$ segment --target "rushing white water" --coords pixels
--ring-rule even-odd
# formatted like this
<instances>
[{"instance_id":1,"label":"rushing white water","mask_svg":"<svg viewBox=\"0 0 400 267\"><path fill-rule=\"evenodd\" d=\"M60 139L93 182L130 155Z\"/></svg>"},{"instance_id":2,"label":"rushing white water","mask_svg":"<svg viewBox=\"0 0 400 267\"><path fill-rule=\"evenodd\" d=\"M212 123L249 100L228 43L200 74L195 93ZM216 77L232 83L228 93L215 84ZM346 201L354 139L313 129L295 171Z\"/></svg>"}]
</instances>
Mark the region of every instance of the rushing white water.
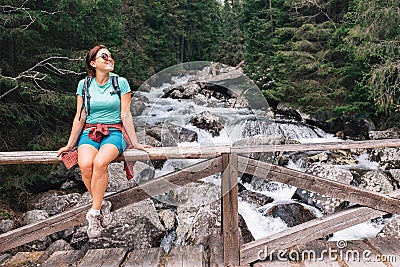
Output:
<instances>
[{"instance_id":1,"label":"rushing white water","mask_svg":"<svg viewBox=\"0 0 400 267\"><path fill-rule=\"evenodd\" d=\"M232 144L239 139L250 136L264 135L268 136L277 135L304 143L320 143L337 141L338 139L316 127L307 125L296 121L280 120L272 124L270 119L264 116L255 115L252 110L225 108L221 105L207 106L197 105L189 99L182 100L167 98L162 98L164 91L171 84L164 84L160 87L154 88L148 93L140 92L149 99L149 103L142 116L135 119L150 124L155 124L161 122L168 122L195 131L199 137L196 145L207 146ZM248 227L255 239L270 235L289 228L280 218L266 217L259 210L267 207L258 208L253 205L239 199L239 212L245 220ZM190 116L204 111L208 111L223 118L226 123L219 136L214 137L208 132L192 125L189 121ZM367 222L333 234L332 240L351 240L374 236L380 231L384 224ZM290 203L296 188L278 183L274 191L257 191L273 198L274 202L267 205L273 205L284 202ZM162 175L196 162L196 160L167 160L162 169L156 171L156 176ZM378 163L369 161L367 155L360 155L357 159L358 165L347 166L341 165L341 168L377 169ZM286 167L304 172L302 162L294 162L290 160ZM190 76L174 78L175 85L186 83ZM204 181L212 182L219 185L221 180L215 175L204 179ZM316 208L302 204L318 217L323 216ZM178 143L178 147L193 146L193 143ZM249 190L256 191L250 184L243 184Z\"/></svg>"}]
</instances>

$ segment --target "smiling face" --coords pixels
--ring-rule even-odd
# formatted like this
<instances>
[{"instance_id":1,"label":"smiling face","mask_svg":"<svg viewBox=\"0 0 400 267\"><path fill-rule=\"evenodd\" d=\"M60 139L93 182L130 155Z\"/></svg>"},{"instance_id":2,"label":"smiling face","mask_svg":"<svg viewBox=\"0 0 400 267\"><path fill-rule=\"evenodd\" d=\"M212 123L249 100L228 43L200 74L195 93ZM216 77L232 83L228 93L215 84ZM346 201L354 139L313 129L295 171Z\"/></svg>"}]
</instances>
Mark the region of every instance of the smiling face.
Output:
<instances>
[{"instance_id":1,"label":"smiling face","mask_svg":"<svg viewBox=\"0 0 400 267\"><path fill-rule=\"evenodd\" d=\"M97 70L95 71L98 72L110 72L114 70L114 63L115 63L112 55L107 48L101 48L97 53L95 57L91 62L90 65Z\"/></svg>"}]
</instances>

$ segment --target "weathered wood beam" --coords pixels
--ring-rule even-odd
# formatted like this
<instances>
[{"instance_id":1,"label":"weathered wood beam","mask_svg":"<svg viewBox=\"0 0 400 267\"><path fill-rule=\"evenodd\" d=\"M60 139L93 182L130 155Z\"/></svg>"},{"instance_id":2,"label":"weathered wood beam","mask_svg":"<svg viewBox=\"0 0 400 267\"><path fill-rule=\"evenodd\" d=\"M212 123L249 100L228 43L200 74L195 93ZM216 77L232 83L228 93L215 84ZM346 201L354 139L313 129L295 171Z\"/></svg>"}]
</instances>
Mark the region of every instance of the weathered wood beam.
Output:
<instances>
[{"instance_id":1,"label":"weathered wood beam","mask_svg":"<svg viewBox=\"0 0 400 267\"><path fill-rule=\"evenodd\" d=\"M258 146L260 145L238 146L234 146L231 148L231 152L235 152L239 154L248 153L264 152L287 151L295 151L334 150L357 149L375 148L394 147L400 147L400 139L381 139L379 140L353 141L328 142L324 143L293 144L275 145L266 145Z\"/></svg>"},{"instance_id":2,"label":"weathered wood beam","mask_svg":"<svg viewBox=\"0 0 400 267\"><path fill-rule=\"evenodd\" d=\"M390 213L400 214L400 200L386 195L378 193L362 188L346 184L336 181L316 176L287 168L259 161L245 157L239 155L239 171L242 172L251 174L261 178L279 182L326 195L359 204Z\"/></svg>"},{"instance_id":3,"label":"weathered wood beam","mask_svg":"<svg viewBox=\"0 0 400 267\"><path fill-rule=\"evenodd\" d=\"M223 153L230 153L230 146L224 145L226 146L210 147L202 147L198 146L188 147L159 147L149 148L147 154L146 152L134 149L127 149L122 156L114 161L122 161L125 159L133 161L136 160L153 160L176 159L189 159L212 158L218 157ZM0 165L5 164L54 164L62 162L60 158L57 157L57 151L16 151L14 152L0 152Z\"/></svg>"},{"instance_id":4,"label":"weathered wood beam","mask_svg":"<svg viewBox=\"0 0 400 267\"><path fill-rule=\"evenodd\" d=\"M221 211L222 219L223 253L224 266L239 266L239 251L240 247L239 242L238 215L238 157L236 153L232 153L230 154L222 154L222 168L224 171L221 178L221 185L222 207Z\"/></svg>"},{"instance_id":5,"label":"weathered wood beam","mask_svg":"<svg viewBox=\"0 0 400 267\"><path fill-rule=\"evenodd\" d=\"M345 210L329 215L315 219L299 225L297 225L279 233L253 241L243 245L240 251L240 264L248 264L257 261L260 257L265 257L265 253L270 252L273 250L280 251L299 244L303 244L310 241L325 237L330 234L347 228L387 214L384 212L365 207L354 206ZM400 189L387 195L390 197L400 198Z\"/></svg>"},{"instance_id":6,"label":"weathered wood beam","mask_svg":"<svg viewBox=\"0 0 400 267\"><path fill-rule=\"evenodd\" d=\"M198 180L222 171L222 162L221 157L204 161L184 169L159 177L144 184L104 197L113 203L113 211L133 203L136 203L152 196L156 196L175 188ZM86 213L91 206L90 204L75 208L53 216L45 220L18 228L0 235L0 252L8 250L38 239L42 238L56 232L67 229L84 222Z\"/></svg>"},{"instance_id":7,"label":"weathered wood beam","mask_svg":"<svg viewBox=\"0 0 400 267\"><path fill-rule=\"evenodd\" d=\"M186 158L190 159L205 158L210 158L219 156L223 153L235 152L240 154L247 153L265 152L286 151L328 150L345 149L350 149L394 147L400 147L400 139L385 139L381 140L355 141L347 141L323 143L298 144L276 145L260 145L237 147L231 147L227 145L221 146L202 147L198 146L188 147L159 147L149 148L148 153L133 149L128 149L124 152L124 156L119 157L116 161L123 161L124 157L130 160L161 160L170 158L179 159ZM60 163L61 159L57 158L57 151L16 151L14 152L0 152L0 164L51 164Z\"/></svg>"}]
</instances>

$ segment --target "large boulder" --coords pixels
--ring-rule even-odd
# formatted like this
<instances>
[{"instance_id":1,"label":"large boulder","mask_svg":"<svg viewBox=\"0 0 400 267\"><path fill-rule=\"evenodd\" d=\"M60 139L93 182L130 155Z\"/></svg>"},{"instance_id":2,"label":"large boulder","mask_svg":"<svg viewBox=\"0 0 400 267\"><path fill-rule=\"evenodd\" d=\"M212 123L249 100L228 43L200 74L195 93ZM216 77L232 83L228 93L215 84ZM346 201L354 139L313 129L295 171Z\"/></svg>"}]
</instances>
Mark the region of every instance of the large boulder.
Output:
<instances>
[{"instance_id":1,"label":"large boulder","mask_svg":"<svg viewBox=\"0 0 400 267\"><path fill-rule=\"evenodd\" d=\"M400 217L396 216L387 224L386 224L376 236L379 237L383 237L390 238L394 237L400 239Z\"/></svg>"},{"instance_id":2,"label":"large boulder","mask_svg":"<svg viewBox=\"0 0 400 267\"><path fill-rule=\"evenodd\" d=\"M379 162L380 168L384 170L395 169L400 169L400 148L392 148L386 147L388 148L381 148L371 149L369 155L370 159L374 161Z\"/></svg>"},{"instance_id":3,"label":"large boulder","mask_svg":"<svg viewBox=\"0 0 400 267\"><path fill-rule=\"evenodd\" d=\"M264 216L271 216L275 218L280 218L290 227L309 221L316 218L315 214L306 208L302 205L298 203L289 203L285 204L277 204L265 211Z\"/></svg>"},{"instance_id":4,"label":"large boulder","mask_svg":"<svg viewBox=\"0 0 400 267\"><path fill-rule=\"evenodd\" d=\"M255 206L259 207L263 206L274 201L274 199L270 197L260 193L248 190L244 190L239 193L239 199L240 197L242 201L252 204L257 205Z\"/></svg>"},{"instance_id":5,"label":"large boulder","mask_svg":"<svg viewBox=\"0 0 400 267\"><path fill-rule=\"evenodd\" d=\"M39 195L35 197L35 203L33 204L33 208L38 210L42 210L46 211L48 215L53 215L61 213L68 208L73 206L79 202L82 194L77 193L65 194L59 191L49 191Z\"/></svg>"},{"instance_id":6,"label":"large boulder","mask_svg":"<svg viewBox=\"0 0 400 267\"><path fill-rule=\"evenodd\" d=\"M361 180L359 186L364 188L368 190L384 194L387 194L393 191L394 191L395 188L390 177L382 171L378 170L372 170L374 171L369 171L363 175L361 176Z\"/></svg>"},{"instance_id":7,"label":"large boulder","mask_svg":"<svg viewBox=\"0 0 400 267\"><path fill-rule=\"evenodd\" d=\"M190 117L190 122L195 126L201 129L203 129L209 132L213 137L218 136L219 136L220 132L224 127L224 120L216 115L209 112L210 111L205 111Z\"/></svg>"},{"instance_id":8,"label":"large boulder","mask_svg":"<svg viewBox=\"0 0 400 267\"><path fill-rule=\"evenodd\" d=\"M71 240L71 245L78 249L85 245L91 248L127 247L134 249L140 249L159 246L162 238L165 234L165 230L159 219L158 214L153 203L149 198L140 202L129 205L112 212L113 220L109 227L105 228L100 237L89 241L86 233L87 227L86 223L77 228Z\"/></svg>"},{"instance_id":9,"label":"large boulder","mask_svg":"<svg viewBox=\"0 0 400 267\"><path fill-rule=\"evenodd\" d=\"M303 202L316 207L320 209L324 214L331 214L343 207L347 202L343 200L326 195L325 195L300 188L296 189L296 196ZM353 181L353 177L352 173L348 170L341 169L333 165L328 165L320 163L314 163L307 168L305 172L313 175L348 184L349 184Z\"/></svg>"},{"instance_id":10,"label":"large boulder","mask_svg":"<svg viewBox=\"0 0 400 267\"><path fill-rule=\"evenodd\" d=\"M370 131L369 134L370 139L395 139L400 138L400 129L396 127L381 131Z\"/></svg>"}]
</instances>

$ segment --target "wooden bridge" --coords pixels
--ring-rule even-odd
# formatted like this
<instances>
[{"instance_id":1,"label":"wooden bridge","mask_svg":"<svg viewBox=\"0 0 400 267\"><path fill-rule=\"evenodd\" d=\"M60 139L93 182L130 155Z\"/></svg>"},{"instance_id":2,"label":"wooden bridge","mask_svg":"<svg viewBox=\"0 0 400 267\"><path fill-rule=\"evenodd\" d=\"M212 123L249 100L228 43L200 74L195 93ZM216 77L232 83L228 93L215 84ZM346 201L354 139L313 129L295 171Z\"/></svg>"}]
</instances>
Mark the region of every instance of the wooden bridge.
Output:
<instances>
[{"instance_id":1,"label":"wooden bridge","mask_svg":"<svg viewBox=\"0 0 400 267\"><path fill-rule=\"evenodd\" d=\"M177 186L182 186L217 173L222 173L221 190L222 194L222 250L220 255L212 255L205 259L203 247L176 247L168 254L164 254L158 247L142 251L131 250L127 248L96 250L90 250L84 255L79 251L58 252L54 255L38 255L44 259L42 266L51 266L51 260L57 260L57 266L248 266L321 266L321 261L308 260L302 252L307 251L309 257L311 248L322 256L334 249L334 243L318 240L330 234L387 214L400 214L400 189L386 195L364 189L245 157L248 153L288 151L354 149L393 147L400 147L400 139L387 139L387 140L353 141L313 144L272 145L238 147L223 146L206 148L198 147L178 148L174 147L154 148L149 149L149 153L135 150L128 150L123 154L127 160L196 159L208 159L184 169L159 177L148 182L106 197L113 205L113 211L128 205L167 192ZM275 181L359 204L339 212L312 220L267 237L241 245L238 226L238 173L247 173L261 178ZM0 253L85 222L85 214L91 205L85 205L64 212L37 223L27 225L0 235ZM368 251L375 257L356 261L339 255L341 250L336 249L336 258L320 257L324 265L333 266L400 266L400 254L399 240L368 239L363 241L349 242L347 248L351 248L354 256L355 251L362 252ZM55 152L43 151L29 152L0 152L0 164L47 164L60 163ZM279 258L279 253L270 260L261 261L266 251L291 251L285 261ZM0 257L0 262L4 262L6 267L13 258L6 261ZM289 255L302 255L292 260ZM388 256L395 257L388 260Z\"/></svg>"}]
</instances>

